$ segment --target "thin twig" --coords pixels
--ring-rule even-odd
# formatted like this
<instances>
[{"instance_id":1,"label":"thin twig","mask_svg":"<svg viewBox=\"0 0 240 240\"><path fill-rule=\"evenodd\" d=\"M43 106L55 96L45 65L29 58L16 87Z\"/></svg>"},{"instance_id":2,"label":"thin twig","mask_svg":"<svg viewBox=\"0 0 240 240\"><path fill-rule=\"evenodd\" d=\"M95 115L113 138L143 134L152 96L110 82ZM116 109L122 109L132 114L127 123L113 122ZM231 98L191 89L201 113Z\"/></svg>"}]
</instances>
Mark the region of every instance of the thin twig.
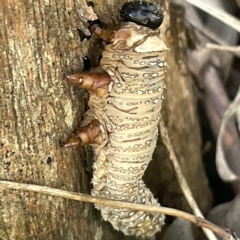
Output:
<instances>
[{"instance_id":1,"label":"thin twig","mask_svg":"<svg viewBox=\"0 0 240 240\"><path fill-rule=\"evenodd\" d=\"M196 217L200 217L204 219L204 217L197 204L194 198L185 178L183 174L180 166L177 160L176 156L169 138L168 132L162 119L160 119L159 123L159 127L161 135L162 140L167 149L169 154L169 158L173 166L180 186L193 212ZM209 240L217 240L217 239L213 232L207 229L202 228L202 229Z\"/></svg>"},{"instance_id":2,"label":"thin twig","mask_svg":"<svg viewBox=\"0 0 240 240\"><path fill-rule=\"evenodd\" d=\"M223 145L223 138L225 130L226 130L227 124L231 118L231 117L235 115L240 104L240 91L238 91L238 93L234 100L230 105L224 114L224 116L222 120L217 141L217 145L216 162L217 170L220 177L223 181L229 182L233 182L240 181L240 176L234 173L234 171L230 168L225 155Z\"/></svg>"},{"instance_id":3,"label":"thin twig","mask_svg":"<svg viewBox=\"0 0 240 240\"><path fill-rule=\"evenodd\" d=\"M200 26L194 23L195 22L189 22L188 20L188 24L192 26L197 31L208 38L214 42L218 43L219 45L224 46L228 44L228 43L224 41L218 36L212 32L207 28L204 26ZM240 58L240 52L238 51L234 52L231 52L233 55L239 58Z\"/></svg>"},{"instance_id":4,"label":"thin twig","mask_svg":"<svg viewBox=\"0 0 240 240\"><path fill-rule=\"evenodd\" d=\"M236 238L235 239L233 234L226 230L204 219L197 217L185 212L171 208L152 206L140 204L136 204L109 199L101 197L96 197L85 194L78 193L61 190L59 189L42 186L31 184L20 183L7 181L0 181L0 189L14 189L41 193L73 200L86 202L113 207L120 208L125 208L133 210L150 212L159 213L176 217L182 218L191 222L200 227L207 228L211 230L217 234L222 237L223 240L240 240Z\"/></svg>"},{"instance_id":5,"label":"thin twig","mask_svg":"<svg viewBox=\"0 0 240 240\"><path fill-rule=\"evenodd\" d=\"M211 49L222 51L235 52L239 52L240 54L240 46L226 46L228 45L222 46L217 44L207 43L206 46L206 48Z\"/></svg>"},{"instance_id":6,"label":"thin twig","mask_svg":"<svg viewBox=\"0 0 240 240\"><path fill-rule=\"evenodd\" d=\"M212 6L208 3L204 1L200 0L184 0L187 2L206 12L234 29L238 32L240 32L240 21L236 18L224 11L214 6Z\"/></svg>"}]
</instances>

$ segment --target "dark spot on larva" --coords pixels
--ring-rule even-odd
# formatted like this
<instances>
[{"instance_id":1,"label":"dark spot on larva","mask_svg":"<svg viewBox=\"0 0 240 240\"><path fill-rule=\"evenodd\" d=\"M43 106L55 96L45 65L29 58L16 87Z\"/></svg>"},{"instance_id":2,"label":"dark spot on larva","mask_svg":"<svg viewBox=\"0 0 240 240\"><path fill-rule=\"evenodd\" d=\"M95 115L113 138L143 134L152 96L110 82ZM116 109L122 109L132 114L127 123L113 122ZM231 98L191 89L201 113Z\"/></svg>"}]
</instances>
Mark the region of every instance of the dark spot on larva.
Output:
<instances>
[{"instance_id":1,"label":"dark spot on larva","mask_svg":"<svg viewBox=\"0 0 240 240\"><path fill-rule=\"evenodd\" d=\"M158 56L159 55L156 55L152 56L148 56L142 57L142 59L146 59L157 58Z\"/></svg>"}]
</instances>

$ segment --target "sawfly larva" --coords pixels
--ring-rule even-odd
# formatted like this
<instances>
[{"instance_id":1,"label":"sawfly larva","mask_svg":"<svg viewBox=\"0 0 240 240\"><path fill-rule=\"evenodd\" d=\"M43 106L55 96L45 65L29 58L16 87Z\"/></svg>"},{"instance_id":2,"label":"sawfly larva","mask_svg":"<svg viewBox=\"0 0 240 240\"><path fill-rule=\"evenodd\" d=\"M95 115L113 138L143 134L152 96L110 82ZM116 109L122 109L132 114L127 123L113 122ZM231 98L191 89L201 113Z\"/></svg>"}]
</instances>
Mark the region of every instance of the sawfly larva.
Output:
<instances>
[{"instance_id":1,"label":"sawfly larva","mask_svg":"<svg viewBox=\"0 0 240 240\"><path fill-rule=\"evenodd\" d=\"M78 145L91 144L95 154L94 170L92 182L93 184L92 195L130 202L158 206L159 204L150 191L145 185L142 179L143 174L152 158L158 135L159 114L163 97L163 91L166 86L164 82L165 63L165 54L168 49L161 38L159 27L163 20L163 10L153 3L142 1L125 2L120 11L120 16L122 20L120 29L112 33L107 32L97 27L93 30L98 36L111 41L104 50L100 65L104 73L81 73L68 76L69 80L74 84L89 91L90 95L88 112L80 130L66 143L64 147L72 147ZM127 235L150 236L159 231L164 223L164 215L160 214L96 205L101 212L103 218L111 223L115 229L120 230Z\"/></svg>"}]
</instances>

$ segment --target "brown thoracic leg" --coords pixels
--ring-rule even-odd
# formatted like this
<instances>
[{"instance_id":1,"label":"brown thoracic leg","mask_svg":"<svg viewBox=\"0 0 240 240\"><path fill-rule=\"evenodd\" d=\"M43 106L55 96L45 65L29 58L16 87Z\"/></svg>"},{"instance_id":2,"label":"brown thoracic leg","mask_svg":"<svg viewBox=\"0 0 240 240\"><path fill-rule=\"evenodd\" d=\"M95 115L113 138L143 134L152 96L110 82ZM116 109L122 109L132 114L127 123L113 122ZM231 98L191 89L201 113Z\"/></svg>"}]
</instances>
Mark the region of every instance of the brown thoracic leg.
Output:
<instances>
[{"instance_id":1,"label":"brown thoracic leg","mask_svg":"<svg viewBox=\"0 0 240 240\"><path fill-rule=\"evenodd\" d=\"M108 91L108 87L111 80L108 74L106 73L88 73L82 72L84 73L75 74L67 76L67 79L75 85L88 90L92 92L95 92L97 97L103 97Z\"/></svg>"},{"instance_id":2,"label":"brown thoracic leg","mask_svg":"<svg viewBox=\"0 0 240 240\"><path fill-rule=\"evenodd\" d=\"M97 119L93 119L89 124L77 130L73 136L68 140L66 144L63 145L64 148L71 148L80 145L93 144L95 143L100 144L102 141L100 134L101 133L100 124L98 120Z\"/></svg>"},{"instance_id":3,"label":"brown thoracic leg","mask_svg":"<svg viewBox=\"0 0 240 240\"><path fill-rule=\"evenodd\" d=\"M95 34L95 35L103 40L107 43L111 43L111 42L114 37L115 32L111 30L105 30L101 28L97 25L93 25L90 30L91 30L91 32Z\"/></svg>"}]
</instances>

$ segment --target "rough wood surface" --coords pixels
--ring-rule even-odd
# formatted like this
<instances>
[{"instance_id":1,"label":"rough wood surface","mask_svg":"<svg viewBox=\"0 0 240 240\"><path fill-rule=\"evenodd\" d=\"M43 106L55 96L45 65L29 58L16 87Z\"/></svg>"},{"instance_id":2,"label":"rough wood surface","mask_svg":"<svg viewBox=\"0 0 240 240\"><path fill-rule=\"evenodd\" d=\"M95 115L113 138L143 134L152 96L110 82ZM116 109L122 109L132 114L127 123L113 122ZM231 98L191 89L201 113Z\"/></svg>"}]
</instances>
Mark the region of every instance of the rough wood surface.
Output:
<instances>
[{"instance_id":1,"label":"rough wood surface","mask_svg":"<svg viewBox=\"0 0 240 240\"><path fill-rule=\"evenodd\" d=\"M83 67L82 56L87 55L92 61L93 67L97 65L102 46L101 42L94 38L90 40L80 39L78 29L88 36L87 21L95 18L94 12L86 4L84 0L69 1L1 0L0 17L0 45L1 49L0 68L1 77L0 88L0 137L0 179L43 185L76 192L89 193L90 189L91 176L92 154L88 147L68 151L61 148L59 144L60 139L65 141L68 137L79 124L87 105L81 93L68 84L65 78L66 74L82 71ZM113 230L110 224L102 221L99 212L90 204L61 199L45 195L14 190L0 191L0 239L6 240L23 239L61 239L65 240L90 239L135 239L135 237L125 237L120 233ZM172 22L172 13L168 12L163 29L166 33L167 39L167 44L171 50L168 63L169 67L167 82L168 88L164 113L174 146L179 157L186 176L195 195L203 210L208 208L210 203L210 196L201 161L199 130L191 81L186 67L185 50L186 52L183 25L175 26L178 21ZM181 209L186 209L185 201L174 178L174 175L162 147L156 150L155 158L148 171L148 183L166 206L175 206ZM122 1L103 1L95 0L95 10L101 20L109 26L114 26L111 16L113 12L113 20ZM180 55L182 63L176 62ZM173 28L169 28L171 22Z\"/></svg>"}]
</instances>

